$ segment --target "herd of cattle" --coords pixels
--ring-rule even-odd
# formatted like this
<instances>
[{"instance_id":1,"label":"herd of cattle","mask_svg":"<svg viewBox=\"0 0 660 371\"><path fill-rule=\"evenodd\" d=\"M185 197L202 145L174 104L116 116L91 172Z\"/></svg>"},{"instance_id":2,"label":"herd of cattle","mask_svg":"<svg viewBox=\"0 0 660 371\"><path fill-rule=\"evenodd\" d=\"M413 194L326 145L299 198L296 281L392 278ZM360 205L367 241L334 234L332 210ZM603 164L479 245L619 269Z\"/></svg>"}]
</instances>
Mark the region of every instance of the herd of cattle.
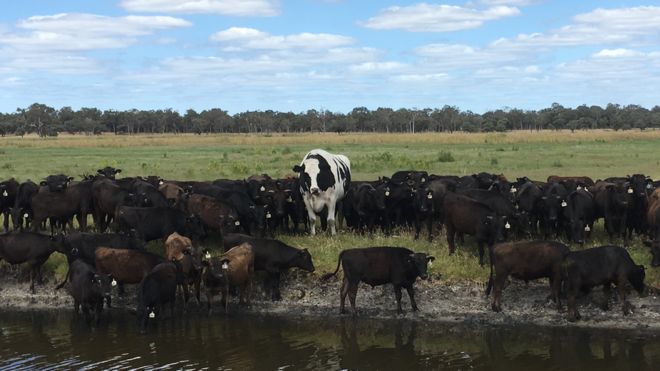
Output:
<instances>
[{"instance_id":1,"label":"herd of cattle","mask_svg":"<svg viewBox=\"0 0 660 371\"><path fill-rule=\"evenodd\" d=\"M361 233L372 233L378 228L390 235L394 229L413 228L416 240L425 225L429 240L444 225L450 254L454 252L456 236L472 235L478 246L480 265L484 264L485 247L489 251L491 274L486 294L493 290L492 309L499 312L502 291L509 276L527 281L549 277L552 298L561 310L561 295L567 296L570 321L579 318L575 299L580 292L602 284L609 300L611 283L616 284L625 315L630 312L630 305L625 299L628 282L641 294L644 290L644 267L634 263L624 247L608 246L571 252L565 244L550 240L562 238L581 245L589 239L595 222L602 217L612 245L620 240L625 247L634 235L651 248L653 268L660 265L660 184L641 174L595 181L585 176L566 177L550 176L545 183L524 177L509 182L503 175L481 173L463 177L431 175L423 171L401 171L374 181L352 181L349 158L314 149L292 170L299 175L276 180L264 174L241 180L190 181L166 180L156 176L116 178L122 170L106 167L78 181L66 175L50 175L38 184L31 181L20 183L12 179L0 183L0 205L5 233L0 235L0 258L11 264L30 263L30 291L41 278L41 266L54 251L66 255L70 270L58 289L67 283L78 313L80 306L88 321L94 313L98 322L104 303L110 307L110 288L116 285L122 294L124 284L138 284L137 315L143 332L149 319L160 315L168 306L172 312L178 286L187 306L191 287L199 304L203 286L210 312L212 296L221 294L225 311L229 294L238 290L241 304L249 304L253 271L266 271L265 289L273 300L280 300L280 275L292 267L314 272L311 253L265 237L281 233L315 233L316 218L320 216L322 228L334 235L342 219L348 229ZM358 282L374 285L394 284L398 310L401 314L401 288L407 289L413 310L417 310L413 287L416 277L426 279L431 256L395 246L343 250L335 272L322 276L326 281L343 267L344 277L340 295L341 313L348 295L354 314ZM199 242L211 233L220 236L222 253L201 248ZM164 240L165 256L145 251L146 242ZM89 232L88 217L92 217L95 233ZM66 233L74 228L74 218L80 231ZM537 241L504 242L533 239ZM50 229L50 235L39 231Z\"/></svg>"}]
</instances>

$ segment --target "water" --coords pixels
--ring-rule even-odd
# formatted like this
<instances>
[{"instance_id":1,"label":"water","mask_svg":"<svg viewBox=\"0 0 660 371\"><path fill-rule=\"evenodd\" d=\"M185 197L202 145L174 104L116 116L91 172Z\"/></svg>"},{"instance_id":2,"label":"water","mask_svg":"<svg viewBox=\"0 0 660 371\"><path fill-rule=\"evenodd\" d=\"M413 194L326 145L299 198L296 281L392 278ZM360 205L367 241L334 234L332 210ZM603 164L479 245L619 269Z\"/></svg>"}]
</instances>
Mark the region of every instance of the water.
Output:
<instances>
[{"instance_id":1,"label":"water","mask_svg":"<svg viewBox=\"0 0 660 371\"><path fill-rule=\"evenodd\" d=\"M419 324L403 320L380 321L365 319L296 319L268 316L235 316L189 314L159 323L148 335L138 335L134 317L116 310L101 326L91 328L67 311L53 312L0 312L0 369L153 369L302 370L306 369L323 370L413 370L417 369L484 370L656 370L660 369L660 334L631 331L608 331L565 328L456 326Z\"/></svg>"}]
</instances>

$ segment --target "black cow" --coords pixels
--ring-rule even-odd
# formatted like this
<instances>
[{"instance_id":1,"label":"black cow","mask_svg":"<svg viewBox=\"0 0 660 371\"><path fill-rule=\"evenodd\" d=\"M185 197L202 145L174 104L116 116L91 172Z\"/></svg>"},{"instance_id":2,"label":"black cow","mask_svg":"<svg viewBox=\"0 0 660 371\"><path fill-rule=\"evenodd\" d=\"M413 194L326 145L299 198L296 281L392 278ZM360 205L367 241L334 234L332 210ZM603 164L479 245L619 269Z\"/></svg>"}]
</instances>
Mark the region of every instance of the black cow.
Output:
<instances>
[{"instance_id":1,"label":"black cow","mask_svg":"<svg viewBox=\"0 0 660 371\"><path fill-rule=\"evenodd\" d=\"M70 182L75 178L69 177L62 174L56 175L51 175L45 178L40 184L42 186L47 187L50 192L61 192L65 190Z\"/></svg>"},{"instance_id":2,"label":"black cow","mask_svg":"<svg viewBox=\"0 0 660 371\"><path fill-rule=\"evenodd\" d=\"M42 187L39 192L32 197L31 204L34 213L33 222L31 227L34 232L38 227L48 219L50 220L51 228L51 234L54 234L54 230L55 226L59 226L65 232L66 226L75 216L77 219L81 230L85 230L87 225L87 215L93 210L92 193L92 181L86 180L81 182L71 183L67 182L65 187L58 191L51 191L52 186ZM59 189L59 185L54 188Z\"/></svg>"},{"instance_id":3,"label":"black cow","mask_svg":"<svg viewBox=\"0 0 660 371\"><path fill-rule=\"evenodd\" d=\"M597 217L604 217L605 229L609 236L609 242L613 244L615 237L623 236L624 246L628 246L628 240L626 231L629 197L627 192L628 184L622 183L597 182L591 189L594 193L595 212Z\"/></svg>"},{"instance_id":4,"label":"black cow","mask_svg":"<svg viewBox=\"0 0 660 371\"><path fill-rule=\"evenodd\" d=\"M653 183L651 178L641 174L635 174L628 177L630 186L628 191L632 197L629 199L630 207L627 222L628 239L632 237L632 233L634 232L640 235L647 233L648 225L646 215L648 204L647 196L653 189Z\"/></svg>"},{"instance_id":5,"label":"black cow","mask_svg":"<svg viewBox=\"0 0 660 371\"><path fill-rule=\"evenodd\" d=\"M149 182L139 179L135 179L131 185L131 190L135 195L135 206L146 207L168 207L170 204L165 196L154 186Z\"/></svg>"},{"instance_id":6,"label":"black cow","mask_svg":"<svg viewBox=\"0 0 660 371\"><path fill-rule=\"evenodd\" d=\"M142 280L138 289L137 319L140 333L146 333L148 319L160 317L166 305L169 305L170 311L170 315L174 315L174 309L177 283L181 278L180 269L175 262L164 262L155 266Z\"/></svg>"},{"instance_id":7,"label":"black cow","mask_svg":"<svg viewBox=\"0 0 660 371\"><path fill-rule=\"evenodd\" d=\"M521 215L520 226L522 230L530 233L531 234L536 234L538 230L538 225L542 217L542 209L541 205L543 194L541 186L532 181L527 178L520 178L515 186L510 189L510 193L514 196L514 200L518 211Z\"/></svg>"},{"instance_id":8,"label":"black cow","mask_svg":"<svg viewBox=\"0 0 660 371\"><path fill-rule=\"evenodd\" d=\"M9 223L11 208L14 206L16 197L18 192L19 184L14 178L4 181L0 182L0 212L4 217L3 224L5 232L9 230Z\"/></svg>"},{"instance_id":9,"label":"black cow","mask_svg":"<svg viewBox=\"0 0 660 371\"><path fill-rule=\"evenodd\" d=\"M574 321L581 318L577 308L576 299L579 292L588 292L595 286L603 285L605 297L604 310L609 307L611 284L616 284L624 315L631 314L632 305L626 300L626 283L629 282L640 295L644 292L645 286L644 282L645 274L644 266L636 265L628 253L624 248L616 246L604 246L571 252L566 257L563 264L563 274L564 286L567 292L568 302L568 321Z\"/></svg>"},{"instance_id":10,"label":"black cow","mask_svg":"<svg viewBox=\"0 0 660 371\"><path fill-rule=\"evenodd\" d=\"M194 240L205 237L205 232L200 220L196 216L187 214L181 211L169 208L155 207L140 208L136 207L121 206L117 209L116 216L117 229L126 233L134 233L136 237L148 241L166 238L173 233L177 232Z\"/></svg>"},{"instance_id":11,"label":"black cow","mask_svg":"<svg viewBox=\"0 0 660 371\"><path fill-rule=\"evenodd\" d=\"M412 188L416 189L424 185L429 179L429 174L425 171L415 171L410 170L406 171L398 171L394 173L390 179L391 182L398 185L405 184Z\"/></svg>"},{"instance_id":12,"label":"black cow","mask_svg":"<svg viewBox=\"0 0 660 371\"><path fill-rule=\"evenodd\" d=\"M569 252L569 248L565 245L558 242L548 241L526 241L520 242L499 244L494 247L491 256L491 265L490 276L486 291L486 297L490 294L491 288L494 288L492 303L492 310L497 312L501 311L501 295L509 275L526 282L542 278L549 278L553 300L557 304L557 308L561 310L560 293L562 278L562 263L564 258Z\"/></svg>"},{"instance_id":13,"label":"black cow","mask_svg":"<svg viewBox=\"0 0 660 371\"><path fill-rule=\"evenodd\" d=\"M74 311L78 315L81 305L85 321L89 322L91 320L90 311L94 312L97 325L100 321L103 308L104 298L109 300L111 291L111 279L108 275L98 274L93 266L86 263L81 260L75 260L70 266L69 280L70 284L69 291L74 300Z\"/></svg>"},{"instance_id":14,"label":"black cow","mask_svg":"<svg viewBox=\"0 0 660 371\"><path fill-rule=\"evenodd\" d=\"M255 255L254 266L255 271L265 271L268 275L265 284L266 288L266 292L270 292L272 301L281 300L280 285L281 274L292 268L299 268L311 273L315 271L311 255L307 249L299 249L288 245L278 240L258 238L240 234L227 234L224 238L224 247L226 250L246 242L250 244Z\"/></svg>"},{"instance_id":15,"label":"black cow","mask_svg":"<svg viewBox=\"0 0 660 371\"><path fill-rule=\"evenodd\" d=\"M4 260L10 264L19 264L27 262L31 266L30 275L30 289L33 294L35 291L35 279L42 282L41 267L55 250L56 251L57 246L53 237L33 232L12 232L0 235L0 260Z\"/></svg>"},{"instance_id":16,"label":"black cow","mask_svg":"<svg viewBox=\"0 0 660 371\"><path fill-rule=\"evenodd\" d=\"M413 311L417 311L418 307L414 298L414 290L413 285L418 276L423 279L428 278L427 264L436 259L424 253L416 253L406 248L398 247L369 247L344 250L339 254L338 263L336 270L323 276L321 280L326 280L335 275L338 271L341 263L344 271L344 277L340 294L340 313L345 314L345 299L348 294L354 316L357 315L355 301L359 282L363 282L373 287L390 283L393 283L397 306L397 313L402 315L401 300L401 288L405 288L408 293Z\"/></svg>"},{"instance_id":17,"label":"black cow","mask_svg":"<svg viewBox=\"0 0 660 371\"><path fill-rule=\"evenodd\" d=\"M93 182L92 190L94 205L95 221L97 224L97 229L103 233L114 219L116 210L119 206L131 206L135 204L135 197L134 193L122 187L109 179L104 179Z\"/></svg>"},{"instance_id":18,"label":"black cow","mask_svg":"<svg viewBox=\"0 0 660 371\"><path fill-rule=\"evenodd\" d=\"M495 190L470 189L468 190L460 190L459 193L483 203L488 206L497 214L500 219L500 221L504 226L502 237L508 238L510 230L519 234L520 228L519 217L520 213L516 211L514 204L510 200L510 199L502 195L499 191Z\"/></svg>"},{"instance_id":19,"label":"black cow","mask_svg":"<svg viewBox=\"0 0 660 371\"><path fill-rule=\"evenodd\" d=\"M39 186L35 183L29 180L19 185L15 199L15 202L11 211L14 230L23 230L23 228L29 228L34 215L32 207L32 199L33 195L37 194L39 190Z\"/></svg>"},{"instance_id":20,"label":"black cow","mask_svg":"<svg viewBox=\"0 0 660 371\"><path fill-rule=\"evenodd\" d=\"M541 217L541 228L545 238L549 238L551 234L559 235L563 222L563 214L562 209L567 207L566 197L568 193L564 185L555 182L553 183L547 183L543 189L543 194L541 197L540 207Z\"/></svg>"},{"instance_id":21,"label":"black cow","mask_svg":"<svg viewBox=\"0 0 660 371\"><path fill-rule=\"evenodd\" d=\"M116 174L123 172L121 171L123 170L116 168L118 169L108 166L105 167L97 170L97 174L99 174L106 178L113 180L115 179Z\"/></svg>"},{"instance_id":22,"label":"black cow","mask_svg":"<svg viewBox=\"0 0 660 371\"><path fill-rule=\"evenodd\" d=\"M380 178L386 185L384 189L385 201L387 212L383 214L383 221L385 233L389 235L394 225L401 225L408 221L412 222L414 214L414 203L415 193L412 187L405 183L397 183L393 182L387 177Z\"/></svg>"},{"instance_id":23,"label":"black cow","mask_svg":"<svg viewBox=\"0 0 660 371\"><path fill-rule=\"evenodd\" d=\"M567 206L563 208L567 235L572 241L579 244L583 244L590 235L595 219L595 207L593 195L585 189L580 189L569 194L566 199Z\"/></svg>"},{"instance_id":24,"label":"black cow","mask_svg":"<svg viewBox=\"0 0 660 371\"><path fill-rule=\"evenodd\" d=\"M455 237L456 233L467 234L474 236L477 241L479 254L479 263L483 267L484 248L484 244L488 244L489 250L498 239L501 234L502 224L496 213L487 205L465 196L454 193L449 193L444 198L443 206L444 214L444 221L447 231L447 237L450 255L455 251Z\"/></svg>"},{"instance_id":25,"label":"black cow","mask_svg":"<svg viewBox=\"0 0 660 371\"><path fill-rule=\"evenodd\" d=\"M366 183L352 183L344 202L344 212L347 223L358 231L362 231L364 227L373 234L376 223L385 212L386 214L386 209L384 191L379 192L372 184Z\"/></svg>"}]
</instances>

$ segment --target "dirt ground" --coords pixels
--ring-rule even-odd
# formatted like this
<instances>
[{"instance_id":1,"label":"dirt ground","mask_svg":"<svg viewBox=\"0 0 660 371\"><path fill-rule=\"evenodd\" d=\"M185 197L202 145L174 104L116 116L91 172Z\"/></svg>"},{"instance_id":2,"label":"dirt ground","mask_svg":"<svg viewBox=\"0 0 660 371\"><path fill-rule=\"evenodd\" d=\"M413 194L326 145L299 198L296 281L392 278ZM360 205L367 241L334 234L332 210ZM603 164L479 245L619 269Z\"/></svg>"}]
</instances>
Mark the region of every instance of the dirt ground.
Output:
<instances>
[{"instance_id":1,"label":"dirt ground","mask_svg":"<svg viewBox=\"0 0 660 371\"><path fill-rule=\"evenodd\" d=\"M635 292L629 293L628 299L634 307L633 314L624 317L614 289L609 311L601 310L601 304L604 300L602 290L598 288L579 300L579 309L583 319L574 323L566 321L566 312L558 312L553 302L548 299L549 287L542 281L526 283L512 280L503 292L501 313L491 312L489 299L484 296L484 284L470 283L449 283L433 277L425 281L418 280L415 287L419 312L411 312L407 292L403 292L403 315L396 315L396 304L392 286L388 285L372 288L361 283L357 297L358 317L383 319L402 318L418 322L459 323L477 325L516 325L525 324L556 327L572 326L589 328L634 329L660 331L660 298L656 289L650 289L647 296L641 297ZM249 308L237 306L233 297L229 310L294 317L339 317L339 292L341 276L322 283L316 276L298 272L293 272L282 279L282 302L272 302L267 299L258 276L255 283L252 304ZM72 310L73 303L66 289L56 291L52 281L37 286L36 294L29 294L28 282L19 282L14 277L4 277L0 282L0 308L13 309L40 310L53 309ZM135 307L135 289L129 286L124 298L113 297L113 310L129 310ZM206 300L202 290L202 307L193 299L186 310L190 313L206 314ZM213 299L214 314L223 315L219 296ZM347 308L350 314L350 307L347 299Z\"/></svg>"}]
</instances>

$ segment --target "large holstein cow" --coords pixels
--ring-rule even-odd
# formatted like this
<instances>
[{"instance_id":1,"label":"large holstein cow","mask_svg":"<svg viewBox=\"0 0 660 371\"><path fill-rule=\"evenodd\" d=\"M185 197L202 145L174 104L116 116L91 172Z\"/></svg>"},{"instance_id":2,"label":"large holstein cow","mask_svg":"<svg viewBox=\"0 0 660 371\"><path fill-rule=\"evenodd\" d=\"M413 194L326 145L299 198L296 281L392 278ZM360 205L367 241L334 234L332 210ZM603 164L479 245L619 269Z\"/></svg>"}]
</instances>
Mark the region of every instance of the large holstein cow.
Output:
<instances>
[{"instance_id":1,"label":"large holstein cow","mask_svg":"<svg viewBox=\"0 0 660 371\"><path fill-rule=\"evenodd\" d=\"M316 235L315 226L316 216L321 213L327 207L327 215L326 219L332 235L336 235L335 219L337 202L342 200L350 184L351 176L349 159L343 155L335 155L321 149L314 149L306 155L300 165L293 166L293 170L299 174L300 182L300 189L308 214L311 235Z\"/></svg>"}]
</instances>

